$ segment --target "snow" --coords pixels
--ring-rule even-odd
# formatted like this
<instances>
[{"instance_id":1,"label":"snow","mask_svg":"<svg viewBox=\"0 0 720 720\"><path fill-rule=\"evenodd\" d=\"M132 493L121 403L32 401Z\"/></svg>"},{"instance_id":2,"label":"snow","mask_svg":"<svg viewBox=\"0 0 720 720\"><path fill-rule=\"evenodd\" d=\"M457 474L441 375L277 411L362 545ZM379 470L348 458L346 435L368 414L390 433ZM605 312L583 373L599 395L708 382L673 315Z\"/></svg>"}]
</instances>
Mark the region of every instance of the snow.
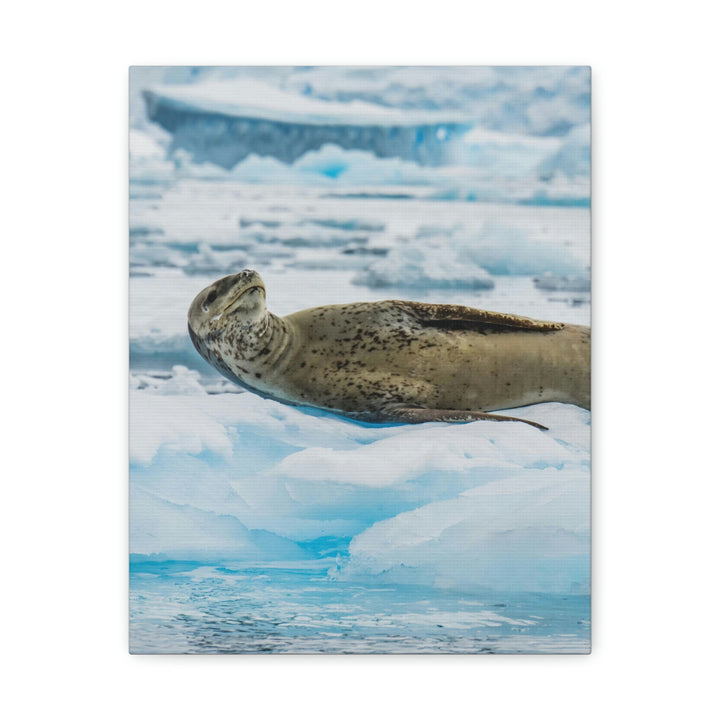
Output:
<instances>
[{"instance_id":1,"label":"snow","mask_svg":"<svg viewBox=\"0 0 720 720\"><path fill-rule=\"evenodd\" d=\"M539 554L546 558L546 566L536 566L522 590L573 592L588 586L587 535L589 524L589 413L557 403L516 410L516 415L541 422L551 428L545 433L520 423L435 424L370 427L317 411L287 407L249 393L212 395L203 393L196 377L184 368L174 368L173 392L131 391L131 487L142 490L143 506L157 518L156 545L141 531L131 533L131 552L181 558L210 557L216 545L223 558L241 528L262 529L290 542L332 535L354 536L347 564L336 575L341 580L360 574L387 577L390 569L413 567L412 583L465 587L471 584L517 590L524 574ZM191 512L202 512L202 534L183 533ZM516 574L498 574L509 557ZM245 539L236 557L245 557Z\"/></svg>"}]
</instances>

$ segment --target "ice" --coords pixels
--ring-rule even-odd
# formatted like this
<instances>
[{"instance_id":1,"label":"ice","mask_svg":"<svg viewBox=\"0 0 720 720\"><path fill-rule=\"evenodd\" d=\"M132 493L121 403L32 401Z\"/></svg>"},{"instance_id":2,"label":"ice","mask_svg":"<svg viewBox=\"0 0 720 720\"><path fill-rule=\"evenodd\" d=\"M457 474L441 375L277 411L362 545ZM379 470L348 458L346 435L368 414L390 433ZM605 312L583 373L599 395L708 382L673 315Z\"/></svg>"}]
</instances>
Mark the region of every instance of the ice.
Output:
<instances>
[{"instance_id":1,"label":"ice","mask_svg":"<svg viewBox=\"0 0 720 720\"><path fill-rule=\"evenodd\" d=\"M167 147L168 143L164 144L157 139L147 130L131 129L129 133L130 175L130 181L137 183L151 183L165 181L173 175L173 163L169 161Z\"/></svg>"},{"instance_id":2,"label":"ice","mask_svg":"<svg viewBox=\"0 0 720 720\"><path fill-rule=\"evenodd\" d=\"M232 274L238 272L245 267L248 257L247 251L222 248L214 248L208 243L200 243L196 254L190 257L187 263L183 268L186 274L199 274L210 275L214 274L219 276Z\"/></svg>"},{"instance_id":3,"label":"ice","mask_svg":"<svg viewBox=\"0 0 720 720\"><path fill-rule=\"evenodd\" d=\"M370 575L381 578L382 582L421 583L443 587L470 588L488 587L496 590L574 593L589 592L589 500L587 472L561 467L526 471L463 492L456 498L434 502L378 523L354 538L350 546L350 559L338 574L346 578Z\"/></svg>"},{"instance_id":4,"label":"ice","mask_svg":"<svg viewBox=\"0 0 720 720\"><path fill-rule=\"evenodd\" d=\"M453 245L459 259L466 262L470 261L484 268L494 275L524 275L540 272L577 273L583 270L587 259L581 255L568 252L568 248L558 243L556 237L544 236L529 232L523 226L506 224L492 219L485 223L477 237L468 236L461 232L453 235Z\"/></svg>"},{"instance_id":5,"label":"ice","mask_svg":"<svg viewBox=\"0 0 720 720\"><path fill-rule=\"evenodd\" d=\"M568 252L567 246L557 242L557 236L545 236L529 231L517 222L511 225L489 218L478 230L476 226L458 225L429 232L421 227L412 242L392 249L386 256L376 260L356 276L354 282L375 287L420 287L492 289L495 285L491 275L525 275L537 273L564 273L576 275L582 273L587 258L579 253ZM542 280L537 287L545 286Z\"/></svg>"},{"instance_id":6,"label":"ice","mask_svg":"<svg viewBox=\"0 0 720 720\"><path fill-rule=\"evenodd\" d=\"M462 263L456 255L448 255L447 250L441 247L428 247L406 246L395 248L384 258L373 263L355 278L356 283L378 288L391 287L441 288L448 289L456 288L489 289L494 288L494 282L486 270L476 265Z\"/></svg>"},{"instance_id":7,"label":"ice","mask_svg":"<svg viewBox=\"0 0 720 720\"><path fill-rule=\"evenodd\" d=\"M357 67L353 68L329 67L298 69L282 77L282 85L308 97L332 101L346 101L360 100L388 107L414 110L457 111L483 118L484 126L491 130L536 135L563 135L569 126L586 120L589 109L589 83L590 69L586 67L385 67L379 68Z\"/></svg>"},{"instance_id":8,"label":"ice","mask_svg":"<svg viewBox=\"0 0 720 720\"><path fill-rule=\"evenodd\" d=\"M168 183L180 178L225 179L229 176L249 183L349 185L432 185L443 199L526 202L537 204L587 204L589 195L589 72L588 68L549 68L209 68L196 72L180 68L163 73L148 67L132 69L131 145L135 147L131 178L148 183Z\"/></svg>"},{"instance_id":9,"label":"ice","mask_svg":"<svg viewBox=\"0 0 720 720\"><path fill-rule=\"evenodd\" d=\"M304 154L293 166L295 170L317 182L316 178L339 180L344 184L365 185L410 185L414 184L427 185L432 184L433 173L413 162L391 157L377 157L371 152L364 150L347 150L333 144L326 144L321 149Z\"/></svg>"},{"instance_id":10,"label":"ice","mask_svg":"<svg viewBox=\"0 0 720 720\"><path fill-rule=\"evenodd\" d=\"M271 155L286 163L291 163L308 151L332 144L345 148L371 150L380 157L396 156L434 165L443 163L447 141L469 129L468 120L456 113L452 115L426 112L407 113L360 101L340 102L319 101L277 89L265 83L244 79L185 86L167 86L143 91L148 118L173 134L173 148L187 149L196 163L211 162L229 170L251 154Z\"/></svg>"},{"instance_id":11,"label":"ice","mask_svg":"<svg viewBox=\"0 0 720 720\"><path fill-rule=\"evenodd\" d=\"M168 270L145 277L132 278L130 289L131 320L130 335L131 342L142 339L149 348L159 348L160 344L167 343L169 338L185 338L187 334L187 309L195 295L208 284L206 277L189 277L176 271Z\"/></svg>"},{"instance_id":12,"label":"ice","mask_svg":"<svg viewBox=\"0 0 720 720\"><path fill-rule=\"evenodd\" d=\"M193 84L162 86L145 90L143 94L150 116L162 112L161 107L173 108L177 111L197 111L241 118L255 118L272 122L289 124L367 126L412 126L437 124L454 120L458 117L458 113L440 113L429 111L405 111L360 100L332 101L315 99L299 93L278 88L263 80L243 78L222 81L214 80Z\"/></svg>"},{"instance_id":13,"label":"ice","mask_svg":"<svg viewBox=\"0 0 720 720\"><path fill-rule=\"evenodd\" d=\"M269 533L253 533L232 516L206 512L187 505L179 505L162 500L142 489L131 487L131 502L133 510L130 520L130 543L131 553L164 560L173 559L220 562L231 560L301 559L307 555L296 544Z\"/></svg>"},{"instance_id":14,"label":"ice","mask_svg":"<svg viewBox=\"0 0 720 720\"><path fill-rule=\"evenodd\" d=\"M205 394L206 390L200 382L200 373L181 365L174 365L170 373L155 373L148 376L136 375L131 375L131 387L135 389L143 389L150 393L156 393L164 395L190 395Z\"/></svg>"},{"instance_id":15,"label":"ice","mask_svg":"<svg viewBox=\"0 0 720 720\"><path fill-rule=\"evenodd\" d=\"M433 247L444 251L443 266L449 271L447 287L478 286L469 275L471 271L482 277L481 268L493 274L568 275L584 274L590 260L588 237L591 216L586 208L543 208L515 205L463 204L418 198L409 212L406 200L363 199L364 219L357 218L357 198L330 197L305 184L277 187L258 196L257 185L235 182L211 183L185 178L156 198L134 200L131 209L131 240L130 257L134 272L156 272L157 268L177 268L187 274L226 275L246 265L270 267L290 266L299 259L305 267L373 269L357 280L385 286L395 285L406 259L419 268L417 278L424 277L421 268L434 265ZM318 252L298 253L301 248ZM408 254L408 245L417 250Z\"/></svg>"},{"instance_id":16,"label":"ice","mask_svg":"<svg viewBox=\"0 0 720 720\"><path fill-rule=\"evenodd\" d=\"M516 415L545 423L551 430L545 433L521 423L430 424L418 426L367 426L318 411L288 407L249 393L213 395L202 393L197 374L175 367L172 391L131 391L131 486L142 491L142 507L161 514L162 522L155 530L155 545L141 532L133 533L132 551L138 554L159 553L172 558L225 557L235 538L239 538L238 557L247 555L247 539L241 529L262 530L292 542L336 536L354 537L346 563L336 572L339 581L361 575L433 585L467 587L472 584L504 589L579 591L587 582L587 529L589 521L589 413L566 405L551 404L516 410ZM201 513L202 534L182 534L190 512ZM526 575L539 553L545 558Z\"/></svg>"},{"instance_id":17,"label":"ice","mask_svg":"<svg viewBox=\"0 0 720 720\"><path fill-rule=\"evenodd\" d=\"M303 450L284 459L277 468L283 477L376 487L388 487L426 474L461 473L481 468L517 467L525 463L558 466L581 461L582 452L575 444L558 447L556 440L546 434L538 436L530 427L503 426L495 429L490 438L480 433L475 425L451 426L442 425L417 427L410 435L406 431L351 450L338 450L331 448L315 448ZM521 450L515 450L510 461L511 445L521 437L525 438ZM392 463L387 462L388 457L394 458Z\"/></svg>"},{"instance_id":18,"label":"ice","mask_svg":"<svg viewBox=\"0 0 720 720\"><path fill-rule=\"evenodd\" d=\"M540 176L545 177L551 177L557 174L561 174L571 178L578 176L590 177L590 124L586 123L575 127L564 139L562 144L554 154L540 162L537 169Z\"/></svg>"},{"instance_id":19,"label":"ice","mask_svg":"<svg viewBox=\"0 0 720 720\"><path fill-rule=\"evenodd\" d=\"M325 188L329 191L352 188L354 193L377 194L385 186L396 186L396 191L418 196L469 201L506 201L550 204L587 203L589 192L589 148L579 133L571 137L564 146L552 138L514 138L484 131L470 135L484 140L473 143L462 140L448 144L447 153L450 164L441 168L430 168L400 157L379 157L369 150L345 149L330 142L317 149L310 149L291 162L285 163L273 157L249 153L229 169L209 162L195 162L187 151L157 141L140 131L131 131L132 179L136 183L168 185L180 180L196 179Z\"/></svg>"},{"instance_id":20,"label":"ice","mask_svg":"<svg viewBox=\"0 0 720 720\"><path fill-rule=\"evenodd\" d=\"M550 272L546 272L542 276L534 278L533 281L538 289L553 291L589 292L591 287L591 283L589 274L570 276L566 276L556 275Z\"/></svg>"},{"instance_id":21,"label":"ice","mask_svg":"<svg viewBox=\"0 0 720 720\"><path fill-rule=\"evenodd\" d=\"M458 158L465 164L482 168L483 173L496 177L520 177L533 174L538 165L559 151L562 142L559 138L549 137L538 137L530 135L517 135L488 130L482 127L477 127L462 137L463 147L457 149Z\"/></svg>"}]
</instances>

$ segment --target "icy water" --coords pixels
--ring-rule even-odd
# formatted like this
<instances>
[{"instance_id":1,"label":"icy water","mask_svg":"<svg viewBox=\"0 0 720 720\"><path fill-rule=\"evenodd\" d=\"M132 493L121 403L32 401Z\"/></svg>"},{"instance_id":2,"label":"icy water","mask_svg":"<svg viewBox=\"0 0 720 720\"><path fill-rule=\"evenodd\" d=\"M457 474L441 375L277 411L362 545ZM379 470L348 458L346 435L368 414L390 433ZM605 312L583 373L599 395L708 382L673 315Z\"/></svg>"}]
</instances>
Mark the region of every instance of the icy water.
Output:
<instances>
[{"instance_id":1,"label":"icy water","mask_svg":"<svg viewBox=\"0 0 720 720\"><path fill-rule=\"evenodd\" d=\"M589 79L580 69L469 71L465 69L425 71L263 70L231 87L222 83L228 70L202 74L162 68L131 75L130 208L130 652L138 653L587 653L590 646L590 413L574 406L551 403L516 409L513 414L547 425L546 433L517 422L368 426L313 409L292 408L248 393L219 376L194 350L187 334L186 311L196 293L218 278L250 266L263 276L269 311L282 315L318 305L394 298L466 305L555 321L590 324ZM365 133L367 117L382 117L391 104L403 131L379 126ZM259 82L273 85L260 104L246 93ZM226 151L241 159L229 170L211 162ZM152 86L153 120L140 93ZM342 145L310 146L327 133ZM278 120L287 116L295 123L291 135Z\"/></svg>"},{"instance_id":2,"label":"icy water","mask_svg":"<svg viewBox=\"0 0 720 720\"><path fill-rule=\"evenodd\" d=\"M371 586L333 581L326 567L272 568L211 567L193 563L159 563L137 562L132 564L130 651L138 653L588 653L590 626L589 596L526 593L466 593L413 586Z\"/></svg>"}]
</instances>

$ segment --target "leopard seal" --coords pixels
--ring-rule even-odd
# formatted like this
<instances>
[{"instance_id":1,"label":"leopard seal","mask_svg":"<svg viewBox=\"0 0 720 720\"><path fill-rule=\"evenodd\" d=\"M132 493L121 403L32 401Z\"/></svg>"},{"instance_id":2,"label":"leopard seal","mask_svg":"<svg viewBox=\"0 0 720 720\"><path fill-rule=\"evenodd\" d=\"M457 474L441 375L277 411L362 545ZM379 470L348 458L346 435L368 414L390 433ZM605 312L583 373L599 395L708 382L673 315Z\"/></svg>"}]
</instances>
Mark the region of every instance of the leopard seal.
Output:
<instances>
[{"instance_id":1,"label":"leopard seal","mask_svg":"<svg viewBox=\"0 0 720 720\"><path fill-rule=\"evenodd\" d=\"M245 270L216 281L196 295L188 311L188 329L192 342L202 357L230 380L259 395L292 405L316 407L368 423L470 422L475 420L518 421L543 429L547 428L531 421L488 412L555 400L590 408L590 332L588 327L543 321L455 305L430 304L398 300L321 306L279 317L266 310L266 288L258 272Z\"/></svg>"}]
</instances>

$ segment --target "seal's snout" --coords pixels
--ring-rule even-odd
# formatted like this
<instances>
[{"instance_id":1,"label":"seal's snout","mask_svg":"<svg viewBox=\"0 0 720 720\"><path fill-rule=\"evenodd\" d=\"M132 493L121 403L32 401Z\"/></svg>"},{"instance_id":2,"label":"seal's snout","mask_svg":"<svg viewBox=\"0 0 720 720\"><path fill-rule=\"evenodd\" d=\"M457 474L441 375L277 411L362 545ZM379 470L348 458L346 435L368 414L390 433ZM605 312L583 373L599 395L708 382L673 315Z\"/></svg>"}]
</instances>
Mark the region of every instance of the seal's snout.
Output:
<instances>
[{"instance_id":1,"label":"seal's snout","mask_svg":"<svg viewBox=\"0 0 720 720\"><path fill-rule=\"evenodd\" d=\"M227 279L231 284L227 294L235 300L241 295L255 295L259 290L264 294L265 288L261 277L257 271L247 268L234 275L228 277Z\"/></svg>"},{"instance_id":2,"label":"seal's snout","mask_svg":"<svg viewBox=\"0 0 720 720\"><path fill-rule=\"evenodd\" d=\"M227 318L228 313L241 313L248 321L253 322L265 312L265 288L259 273L250 269L245 269L238 273L221 278L200 292L193 301L188 312L188 319L190 326L197 336L202 337L217 332Z\"/></svg>"},{"instance_id":3,"label":"seal's snout","mask_svg":"<svg viewBox=\"0 0 720 720\"><path fill-rule=\"evenodd\" d=\"M230 284L230 286L227 291L230 296L234 295L237 299L237 293L244 293L258 287L264 291L264 285L258 272L254 270L245 268L238 273L227 278Z\"/></svg>"}]
</instances>

